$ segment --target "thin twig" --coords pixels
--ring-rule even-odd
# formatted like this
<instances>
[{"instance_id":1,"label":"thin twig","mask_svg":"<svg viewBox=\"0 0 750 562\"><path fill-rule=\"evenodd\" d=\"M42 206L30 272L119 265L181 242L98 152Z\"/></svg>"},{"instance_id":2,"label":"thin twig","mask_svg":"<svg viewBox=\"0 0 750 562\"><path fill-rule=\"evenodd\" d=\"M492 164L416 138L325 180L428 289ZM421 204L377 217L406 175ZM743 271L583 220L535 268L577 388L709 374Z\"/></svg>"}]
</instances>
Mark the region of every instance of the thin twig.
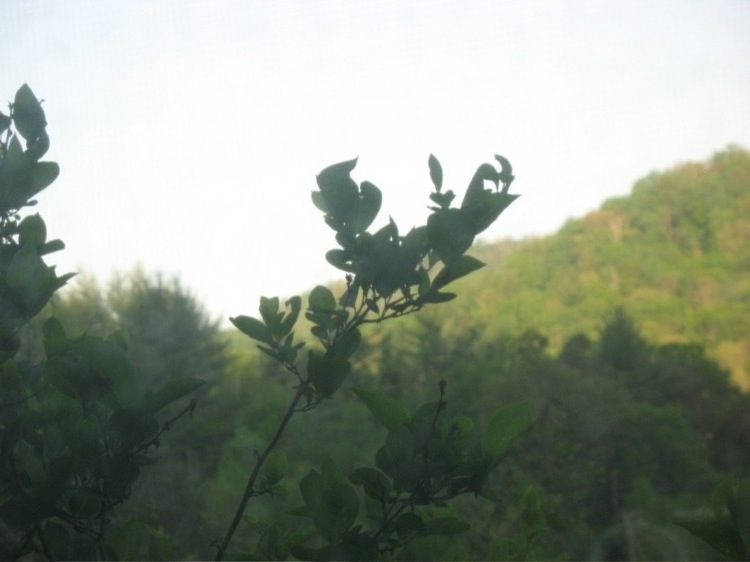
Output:
<instances>
[{"instance_id":1,"label":"thin twig","mask_svg":"<svg viewBox=\"0 0 750 562\"><path fill-rule=\"evenodd\" d=\"M171 429L172 424L185 415L188 414L192 415L196 407L197 403L195 399L191 399L187 406L172 418L164 422L160 430L151 440L132 451L133 456L134 455L145 452L152 446L158 446L159 440L162 434Z\"/></svg>"},{"instance_id":2,"label":"thin twig","mask_svg":"<svg viewBox=\"0 0 750 562\"><path fill-rule=\"evenodd\" d=\"M305 393L309 383L307 381L298 387L296 392L284 416L280 422L273 437L262 453L258 455L255 465L249 477L244 493L225 537L219 546L215 560L218 561L222 560L232 538L241 520L248 503L255 493L254 487L263 465L272 451L278 443L286 427L294 414L297 410L297 405Z\"/></svg>"}]
</instances>

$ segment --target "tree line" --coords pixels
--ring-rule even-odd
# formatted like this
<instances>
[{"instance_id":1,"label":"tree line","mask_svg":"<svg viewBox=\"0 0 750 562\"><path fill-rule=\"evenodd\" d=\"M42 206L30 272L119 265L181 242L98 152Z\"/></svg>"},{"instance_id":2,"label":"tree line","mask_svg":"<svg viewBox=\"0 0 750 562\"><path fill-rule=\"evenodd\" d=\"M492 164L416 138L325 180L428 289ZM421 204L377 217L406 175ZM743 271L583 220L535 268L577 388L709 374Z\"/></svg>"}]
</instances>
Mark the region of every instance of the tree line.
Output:
<instances>
[{"instance_id":1,"label":"tree line","mask_svg":"<svg viewBox=\"0 0 750 562\"><path fill-rule=\"evenodd\" d=\"M501 157L478 168L459 207L451 206L456 194L442 187L442 169L434 156L428 160L434 211L426 225L401 233L393 222L373 234L367 230L380 208L380 189L351 179L355 160L323 169L313 198L339 245L325 257L346 275L338 287L318 286L302 298L262 298L257 316L234 316L235 331L224 333L180 281L135 270L103 288L87 278L68 291L57 291L71 278L46 265L43 256L64 246L48 237L41 216L20 214L57 177L57 164L41 161L49 142L42 105L25 85L0 121L3 137L0 185L2 220L0 352L2 487L0 491L0 545L4 558L197 559L230 557L248 559L738 559L748 557L750 403L701 343L654 341L629 309L613 298L598 316L586 316L587 330L574 323L563 336L540 319L532 325L528 310L559 309L555 300L492 283L472 288L483 262L466 254L476 236L513 201L511 164ZM525 290L539 284L520 266L514 279ZM710 252L711 241L684 246L690 255ZM497 301L515 303L515 325ZM525 251L523 244L504 258L507 268ZM671 236L680 241L679 223L670 219ZM456 297L448 285L469 296L446 305Z\"/></svg>"},{"instance_id":2,"label":"tree line","mask_svg":"<svg viewBox=\"0 0 750 562\"><path fill-rule=\"evenodd\" d=\"M353 468L375 454L383 432L354 395L352 388L381 389L411 409L434 398L440 379L448 384L447 411L463 412L477 421L486 421L498 405L529 401L534 409L534 423L492 477L492 491L498 502L479 510L475 504L463 505L461 514L472 526L467 532L433 547L440 558L513 559L524 549L522 499L530 486L538 495L545 525L522 555L529 559L720 559L722 551L691 534L692 526L710 526L718 490L731 490L748 510L746 493L750 463L750 398L732 383L730 373L713 360L699 343L658 344L647 340L633 319L621 308L603 317L596 337L571 333L560 350L552 350L541 328L505 334L488 342L482 322L467 319L460 338L439 311L428 311L365 336L342 400L310 415L287 439L289 480L299 479L330 452L340 466ZM284 371L265 355L211 321L184 286L135 271L129 299L111 299L144 312L143 318L125 309L116 315L132 333L132 353L196 366L187 373L200 374L210 383L200 396L194 419L178 427L163 448L161 462L149 471L135 490L131 508L142 517L150 515L167 529L184 557L210 556L210 545L196 539L195 529L217 534L223 511L215 507L231 500L256 447L270 436L284 397ZM294 529L297 517L287 515L296 505L283 497L264 500L260 513L237 541L251 551L269 530L259 521L270 518ZM106 290L86 284L51 305L56 315L74 325L91 302L107 303ZM169 326L173 303L183 308L181 327ZM349 439L359 444L356 448L321 449L320 443L341 443ZM115 318L114 310L101 309L93 316ZM118 296L124 286L119 282L109 291ZM155 384L165 374L154 371ZM182 358L168 350L181 350Z\"/></svg>"}]
</instances>

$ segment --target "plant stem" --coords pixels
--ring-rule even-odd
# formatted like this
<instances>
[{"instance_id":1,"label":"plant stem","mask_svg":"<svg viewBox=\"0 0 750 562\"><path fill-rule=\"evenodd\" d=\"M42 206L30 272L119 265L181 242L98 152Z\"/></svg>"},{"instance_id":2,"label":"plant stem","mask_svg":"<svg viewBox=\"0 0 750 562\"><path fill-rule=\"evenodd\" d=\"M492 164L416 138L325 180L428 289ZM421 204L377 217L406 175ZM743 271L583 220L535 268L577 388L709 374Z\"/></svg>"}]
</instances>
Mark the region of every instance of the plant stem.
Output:
<instances>
[{"instance_id":1,"label":"plant stem","mask_svg":"<svg viewBox=\"0 0 750 562\"><path fill-rule=\"evenodd\" d=\"M274 435L264 450L258 456L253 469L249 477L245 490L230 526L222 542L218 547L218 551L215 560L218 561L222 560L232 538L241 520L250 499L255 493L254 487L263 465L270 454L278 443L289 422L296 411L297 405L304 394L309 384L306 380L298 387L296 392L276 430Z\"/></svg>"}]
</instances>

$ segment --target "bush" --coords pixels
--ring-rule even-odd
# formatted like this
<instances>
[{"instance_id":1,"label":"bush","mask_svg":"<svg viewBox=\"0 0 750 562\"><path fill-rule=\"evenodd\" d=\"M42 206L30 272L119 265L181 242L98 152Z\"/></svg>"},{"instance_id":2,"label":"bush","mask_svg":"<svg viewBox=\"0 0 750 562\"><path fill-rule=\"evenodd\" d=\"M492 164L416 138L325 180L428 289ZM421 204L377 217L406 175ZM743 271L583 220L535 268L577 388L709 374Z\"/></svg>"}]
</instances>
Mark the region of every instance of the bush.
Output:
<instances>
[{"instance_id":1,"label":"bush","mask_svg":"<svg viewBox=\"0 0 750 562\"><path fill-rule=\"evenodd\" d=\"M41 160L49 146L44 108L25 84L17 93L8 115L0 114L0 388L0 452L3 469L0 479L0 554L9 560L40 552L47 559L166 558L173 550L164 531L137 518L121 521L112 515L128 498L142 470L156 461L153 453L172 424L195 410L194 397L165 417L165 407L195 391L203 381L185 374L191 362L179 363L180 373L163 380L136 370L127 353L127 331L119 330L103 338L85 333L71 337L55 317L43 323L43 357L21 353L21 333L72 275L58 276L42 257L65 246L58 240L48 241L44 222L38 214L21 218L20 211L37 203L32 199L57 178L59 166ZM320 406L337 392L351 371L351 359L360 345L362 327L401 317L456 298L444 287L485 265L464 252L517 196L507 193L514 178L508 160L496 155L500 169L484 163L473 176L460 207L451 207L456 194L442 189L442 167L432 155L427 162L434 189L428 222L402 235L393 220L375 232L368 231L380 210L382 194L372 182L355 183L351 177L356 160L330 166L319 173L312 199L334 231L338 247L326 253L326 260L346 274L346 287L339 299L327 288L319 285L310 293L305 312L313 341L300 341L293 331L302 311L302 299L261 298L258 318L238 315L230 321L286 370L294 383L293 395L267 446L258 452L225 537L217 545L217 559L224 558L251 499L280 492L289 461L277 446L292 417ZM330 459L300 479L301 505L295 514L310 520L307 532L291 535L270 524L256 524L260 538L252 551L238 553L242 558L258 558L365 559L399 556L441 557L447 538L469 527L447 504L464 493L493 497L486 484L490 473L508 453L510 443L531 424L531 408L522 402L500 409L481 433L469 417L446 415L446 383L440 382L437 399L410 412L383 392L361 389L355 392L388 433L371 466L363 466L346 475ZM139 303L160 302L163 294L144 285ZM532 492L524 500L524 509L539 510ZM145 308L132 306L124 309L141 314Z\"/></svg>"}]
</instances>

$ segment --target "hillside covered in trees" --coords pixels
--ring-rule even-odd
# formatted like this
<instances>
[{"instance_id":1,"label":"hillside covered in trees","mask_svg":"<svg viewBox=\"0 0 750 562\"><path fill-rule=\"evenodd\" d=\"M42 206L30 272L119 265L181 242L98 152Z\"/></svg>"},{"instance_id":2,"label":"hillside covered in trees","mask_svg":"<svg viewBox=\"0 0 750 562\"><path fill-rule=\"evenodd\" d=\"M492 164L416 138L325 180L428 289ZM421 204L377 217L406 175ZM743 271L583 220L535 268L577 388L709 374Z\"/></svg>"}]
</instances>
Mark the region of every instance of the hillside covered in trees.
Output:
<instances>
[{"instance_id":1,"label":"hillside covered in trees","mask_svg":"<svg viewBox=\"0 0 750 562\"><path fill-rule=\"evenodd\" d=\"M525 400L533 405L534 423L491 477L492 502L463 498L456 509L472 528L458 537L423 537L402 551L403 559L732 559L748 555L750 511L750 397L747 393L750 309L750 153L731 147L704 163L686 165L639 180L631 196L606 202L600 210L565 225L557 235L541 239L480 245L471 252L489 265L472 277L448 286L460 296L450 304L364 330L362 345L342 393L293 423L282 445L289 459L286 494L262 497L248 515L237 539L240 552L258 553L273 540L275 556L288 556L284 543L305 530L305 519L289 514L299 507L297 481L329 456L346 472L373 457L385 435L352 389L383 390L409 408L436 399L443 380L450 415L466 414L484 424L499 406ZM199 393L196 411L164 437L158 465L146 469L121 517L135 516L165 530L174 543L173 558L210 558L210 538L218 536L258 448L270 438L293 381L238 331L221 332L181 284L136 273L102 289L90 281L81 283L49 307L73 333L86 329L105 332L120 324L130 333L130 352L144 377L155 385L179 372L202 377L210 384ZM530 524L524 492L531 486L538 494L540 511ZM286 531L279 535L264 523L270 520Z\"/></svg>"},{"instance_id":2,"label":"hillside covered in trees","mask_svg":"<svg viewBox=\"0 0 750 562\"><path fill-rule=\"evenodd\" d=\"M708 162L683 164L665 172L654 172L636 183L630 196L605 201L601 208L579 219L571 220L555 235L537 239L486 244L472 251L489 266L454 287L462 298L439 312L441 324L460 330L464 321L481 324L483 338L492 339L503 333L518 333L530 328L539 329L549 338L552 349L560 350L565 339L579 332L593 338L614 308L623 307L641 328L645 337L654 342L698 342L705 345L710 356L731 371L734 382L744 389L750 388L750 152L733 146L714 155Z\"/></svg>"}]
</instances>

